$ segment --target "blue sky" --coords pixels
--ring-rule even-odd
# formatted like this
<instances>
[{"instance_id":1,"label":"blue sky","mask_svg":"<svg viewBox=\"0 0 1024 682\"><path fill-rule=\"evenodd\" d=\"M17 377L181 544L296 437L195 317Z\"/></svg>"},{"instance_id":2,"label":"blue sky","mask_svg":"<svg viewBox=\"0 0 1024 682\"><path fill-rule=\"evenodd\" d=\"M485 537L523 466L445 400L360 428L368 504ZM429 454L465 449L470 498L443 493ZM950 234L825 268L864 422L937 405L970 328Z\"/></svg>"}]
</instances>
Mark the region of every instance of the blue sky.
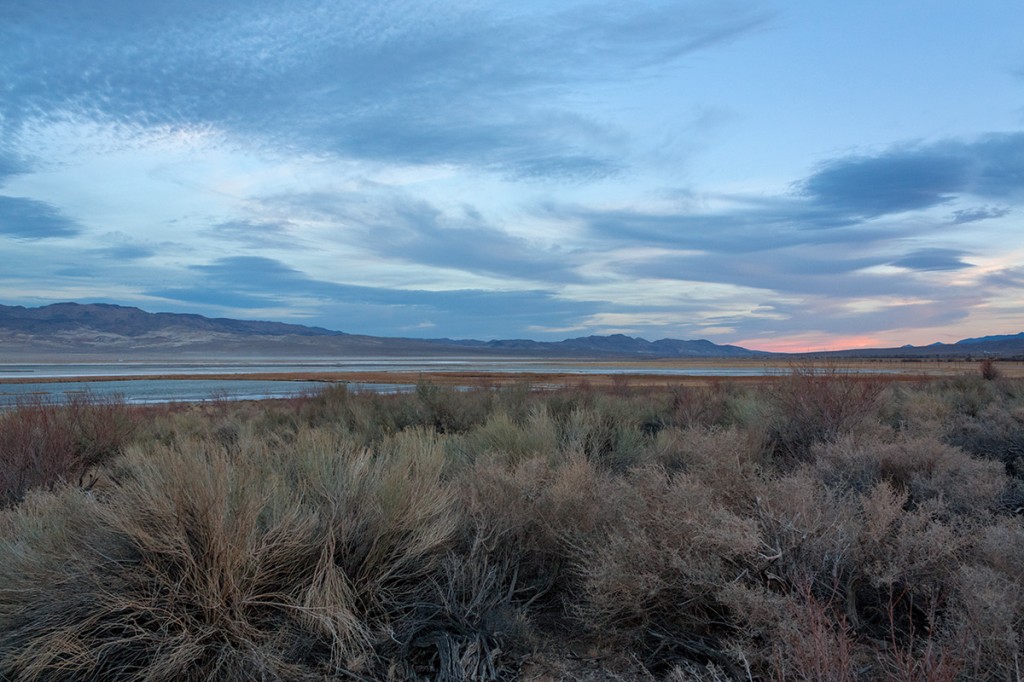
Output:
<instances>
[{"instance_id":1,"label":"blue sky","mask_svg":"<svg viewBox=\"0 0 1024 682\"><path fill-rule=\"evenodd\" d=\"M110 302L163 311L306 323L350 332L392 336L554 339L621 332L647 338L702 338L756 348L791 350L922 343L1024 331L1024 4L1007 0L830 3L714 1L405 2L66 0L0 0L0 303L33 306L66 300Z\"/></svg>"}]
</instances>

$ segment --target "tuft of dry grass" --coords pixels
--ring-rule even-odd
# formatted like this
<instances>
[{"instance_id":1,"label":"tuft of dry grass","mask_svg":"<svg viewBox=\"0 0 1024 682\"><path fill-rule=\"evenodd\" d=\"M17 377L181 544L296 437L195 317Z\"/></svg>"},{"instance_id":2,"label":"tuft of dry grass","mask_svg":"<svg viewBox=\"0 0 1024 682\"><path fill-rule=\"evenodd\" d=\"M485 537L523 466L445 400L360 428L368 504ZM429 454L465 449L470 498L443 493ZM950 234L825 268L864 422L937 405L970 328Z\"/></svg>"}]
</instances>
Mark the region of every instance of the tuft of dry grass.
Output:
<instances>
[{"instance_id":1,"label":"tuft of dry grass","mask_svg":"<svg viewBox=\"0 0 1024 682\"><path fill-rule=\"evenodd\" d=\"M279 453L258 447L235 452L214 441L188 441L168 447L128 449L121 484L105 492L102 503L69 489L19 514L0 554L0 571L11 578L0 589L0 672L14 679L42 679L69 669L89 678L130 679L143 674L149 679L289 679L375 670L380 649L406 619L413 618L428 580L441 565L458 529L451 492L439 479L441 456L437 441L405 433L387 444L387 455L348 448L314 431L293 451Z\"/></svg>"}]
</instances>

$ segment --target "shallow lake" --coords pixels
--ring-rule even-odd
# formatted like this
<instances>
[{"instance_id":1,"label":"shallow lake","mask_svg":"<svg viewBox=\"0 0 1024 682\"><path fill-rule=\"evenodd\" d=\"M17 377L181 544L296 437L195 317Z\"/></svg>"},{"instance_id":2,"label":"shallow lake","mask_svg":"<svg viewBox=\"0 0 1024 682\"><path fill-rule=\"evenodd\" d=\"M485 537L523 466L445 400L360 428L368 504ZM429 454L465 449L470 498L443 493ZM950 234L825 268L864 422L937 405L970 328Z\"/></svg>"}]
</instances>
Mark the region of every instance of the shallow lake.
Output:
<instances>
[{"instance_id":1,"label":"shallow lake","mask_svg":"<svg viewBox=\"0 0 1024 682\"><path fill-rule=\"evenodd\" d=\"M0 406L11 405L24 400L38 399L61 402L72 396L87 393L99 398L119 397L130 403L194 402L218 399L263 399L295 396L305 392L315 391L324 384L317 382L194 380L135 380L131 381L111 381L51 382L8 384L0 384Z\"/></svg>"},{"instance_id":2,"label":"shallow lake","mask_svg":"<svg viewBox=\"0 0 1024 682\"><path fill-rule=\"evenodd\" d=\"M209 378L194 378L203 375L215 375L276 373L341 374L348 372L389 372L410 375L410 381L396 384L349 383L350 389L383 392L410 390L415 386L417 373L443 371L568 373L573 374L642 374L662 376L713 376L736 377L784 374L789 370L756 362L723 367L713 362L661 367L629 363L597 363L511 359L407 359L371 358L314 362L259 362L159 363L138 362L59 364L0 364L0 379L31 380L27 383L0 383L0 405L10 405L27 398L38 397L47 400L62 400L71 395L88 392L97 397L118 396L131 403L188 402L221 399L247 400L290 397L316 391L324 386L324 382ZM150 379L90 381L88 377L155 377ZM70 377L82 380L55 382L46 380ZM175 375L191 377L176 380Z\"/></svg>"}]
</instances>

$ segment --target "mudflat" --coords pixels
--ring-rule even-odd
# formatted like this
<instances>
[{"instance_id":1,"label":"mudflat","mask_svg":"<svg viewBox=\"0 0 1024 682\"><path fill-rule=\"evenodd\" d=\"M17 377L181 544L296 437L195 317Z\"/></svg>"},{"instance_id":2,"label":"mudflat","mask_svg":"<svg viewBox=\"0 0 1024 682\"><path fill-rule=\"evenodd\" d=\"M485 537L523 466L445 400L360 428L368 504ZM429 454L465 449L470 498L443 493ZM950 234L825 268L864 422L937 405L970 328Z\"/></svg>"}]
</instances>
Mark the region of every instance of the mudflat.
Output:
<instances>
[{"instance_id":1,"label":"mudflat","mask_svg":"<svg viewBox=\"0 0 1024 682\"><path fill-rule=\"evenodd\" d=\"M475 386L498 386L523 383L539 386L570 386L584 384L599 386L631 385L644 386L703 385L725 381L749 384L770 382L797 372L838 373L857 380L877 379L913 381L980 373L979 362L963 360L941 361L911 361L899 359L806 360L780 359L674 359L638 361L559 361L557 370L526 366L518 370L476 368L468 369L425 367L421 370L414 369L361 371L355 370L226 372L206 371L202 373L179 372L152 374L130 374L91 376L16 376L0 377L0 384L90 382L146 380L229 380L310 381L328 383L408 384L426 382L442 385ZM995 364L1000 375L1010 378L1024 377L1024 361L999 361Z\"/></svg>"}]
</instances>

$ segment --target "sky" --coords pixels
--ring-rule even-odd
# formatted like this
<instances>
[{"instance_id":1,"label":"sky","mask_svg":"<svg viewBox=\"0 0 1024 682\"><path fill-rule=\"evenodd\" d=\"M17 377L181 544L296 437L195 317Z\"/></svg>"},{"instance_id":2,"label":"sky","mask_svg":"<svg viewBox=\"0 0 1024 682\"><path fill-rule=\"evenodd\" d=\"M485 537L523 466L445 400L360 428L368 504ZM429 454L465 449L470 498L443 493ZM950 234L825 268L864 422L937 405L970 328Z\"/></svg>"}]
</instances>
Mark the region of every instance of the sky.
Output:
<instances>
[{"instance_id":1,"label":"sky","mask_svg":"<svg viewBox=\"0 0 1024 682\"><path fill-rule=\"evenodd\" d=\"M1018 0L692 1L256 0L0 0L0 304L36 306L62 301L117 303L149 310L298 323L363 334L428 338L562 338L620 333L647 338L705 339L759 349L793 351L918 344L1024 331L1024 4Z\"/></svg>"}]
</instances>

